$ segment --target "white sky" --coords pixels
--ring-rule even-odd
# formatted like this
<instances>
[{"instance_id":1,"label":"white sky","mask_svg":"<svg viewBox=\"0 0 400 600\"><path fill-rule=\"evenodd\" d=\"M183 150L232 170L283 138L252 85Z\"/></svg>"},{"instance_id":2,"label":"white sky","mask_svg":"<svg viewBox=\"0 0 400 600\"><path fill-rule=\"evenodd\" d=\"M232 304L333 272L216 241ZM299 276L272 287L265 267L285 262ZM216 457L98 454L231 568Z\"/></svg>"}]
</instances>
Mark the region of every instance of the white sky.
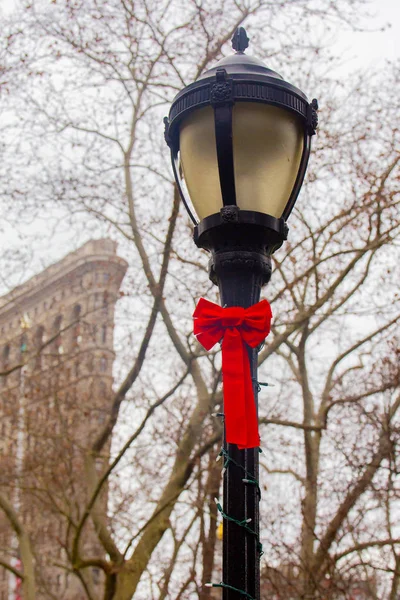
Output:
<instances>
[{"instance_id":1,"label":"white sky","mask_svg":"<svg viewBox=\"0 0 400 600\"><path fill-rule=\"evenodd\" d=\"M375 17L355 25L366 28L369 31L361 32L343 32L337 41L338 50L343 49L349 57L353 58L352 64L355 67L359 66L376 65L384 59L389 59L393 60L400 57L400 0L371 0L370 5L370 13ZM378 31L384 26L384 31Z\"/></svg>"}]
</instances>

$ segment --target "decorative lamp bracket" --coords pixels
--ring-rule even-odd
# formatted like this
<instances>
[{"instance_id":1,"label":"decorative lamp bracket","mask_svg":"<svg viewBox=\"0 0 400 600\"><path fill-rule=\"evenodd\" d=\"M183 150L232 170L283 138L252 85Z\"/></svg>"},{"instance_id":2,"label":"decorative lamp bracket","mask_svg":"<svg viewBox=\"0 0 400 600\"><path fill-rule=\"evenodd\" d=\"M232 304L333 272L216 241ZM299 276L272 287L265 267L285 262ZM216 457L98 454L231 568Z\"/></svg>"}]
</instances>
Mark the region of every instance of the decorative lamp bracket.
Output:
<instances>
[{"instance_id":1,"label":"decorative lamp bracket","mask_svg":"<svg viewBox=\"0 0 400 600\"><path fill-rule=\"evenodd\" d=\"M172 143L169 134L169 121L168 117L164 117L163 121L164 123L164 138L167 145L171 148Z\"/></svg>"},{"instance_id":2,"label":"decorative lamp bracket","mask_svg":"<svg viewBox=\"0 0 400 600\"><path fill-rule=\"evenodd\" d=\"M233 98L233 90L232 81L227 75L227 71L223 68L219 68L216 72L215 82L211 84L210 93L210 104L214 107L226 105L230 105L234 103Z\"/></svg>"},{"instance_id":3,"label":"decorative lamp bracket","mask_svg":"<svg viewBox=\"0 0 400 600\"><path fill-rule=\"evenodd\" d=\"M224 223L238 223L239 221L239 214L240 210L238 206L236 205L227 205L220 209L221 221Z\"/></svg>"},{"instance_id":4,"label":"decorative lamp bracket","mask_svg":"<svg viewBox=\"0 0 400 600\"><path fill-rule=\"evenodd\" d=\"M314 135L318 126L318 100L314 98L308 106L307 123L307 127L309 135Z\"/></svg>"}]
</instances>

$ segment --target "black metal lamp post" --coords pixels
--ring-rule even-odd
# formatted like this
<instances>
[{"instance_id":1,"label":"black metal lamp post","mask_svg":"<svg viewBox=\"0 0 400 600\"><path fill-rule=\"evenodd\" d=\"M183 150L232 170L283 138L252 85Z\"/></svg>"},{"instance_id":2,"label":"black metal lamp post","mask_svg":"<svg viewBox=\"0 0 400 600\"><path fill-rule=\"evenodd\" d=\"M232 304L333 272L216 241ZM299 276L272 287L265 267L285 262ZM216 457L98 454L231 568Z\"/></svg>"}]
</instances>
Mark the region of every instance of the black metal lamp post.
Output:
<instances>
[{"instance_id":1,"label":"black metal lamp post","mask_svg":"<svg viewBox=\"0 0 400 600\"><path fill-rule=\"evenodd\" d=\"M310 142L317 126L317 100L309 102L304 94L258 60L244 54L249 42L245 30L239 27L232 40L236 53L220 61L177 95L165 120L167 142L170 148L174 174L183 202L194 224L194 240L197 246L211 252L210 279L219 287L222 305L248 307L258 302L262 286L269 281L271 274L271 255L287 237L288 229L286 221L296 202L306 171L310 150ZM260 599L259 491L258 482L258 449L239 450L235 445L225 444L224 449L228 458L228 467L224 476L223 513L234 518L223 522L223 600ZM255 398L257 403L257 351L249 349ZM256 536L236 523L248 519Z\"/></svg>"}]
</instances>

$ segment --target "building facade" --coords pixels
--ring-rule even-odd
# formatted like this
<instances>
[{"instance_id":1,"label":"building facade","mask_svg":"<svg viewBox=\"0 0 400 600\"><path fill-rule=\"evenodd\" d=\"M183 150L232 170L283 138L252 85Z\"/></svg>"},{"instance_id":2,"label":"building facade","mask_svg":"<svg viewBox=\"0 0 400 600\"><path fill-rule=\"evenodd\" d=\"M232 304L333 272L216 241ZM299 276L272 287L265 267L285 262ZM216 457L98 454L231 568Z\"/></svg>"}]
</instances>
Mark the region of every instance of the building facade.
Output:
<instances>
[{"instance_id":1,"label":"building facade","mask_svg":"<svg viewBox=\"0 0 400 600\"><path fill-rule=\"evenodd\" d=\"M69 557L77 525L81 519L88 495L84 462L88 451L107 421L112 400L112 384L114 311L121 283L128 264L116 255L116 244L109 239L93 240L0 299L0 492L14 508L20 522L29 535L34 553L38 599L82 600L87 598L86 587L94 598L101 597L96 592L102 582L102 573L96 568L85 569L83 580L71 571ZM21 565L17 538L4 512L0 509L0 560L17 568ZM20 581L8 570L0 566L0 600L18 600L23 598ZM85 556L102 556L103 552L93 525L87 522L80 547ZM96 468L99 472L107 466L109 451L108 445L96 458ZM107 489L103 489L99 502L106 514Z\"/></svg>"}]
</instances>

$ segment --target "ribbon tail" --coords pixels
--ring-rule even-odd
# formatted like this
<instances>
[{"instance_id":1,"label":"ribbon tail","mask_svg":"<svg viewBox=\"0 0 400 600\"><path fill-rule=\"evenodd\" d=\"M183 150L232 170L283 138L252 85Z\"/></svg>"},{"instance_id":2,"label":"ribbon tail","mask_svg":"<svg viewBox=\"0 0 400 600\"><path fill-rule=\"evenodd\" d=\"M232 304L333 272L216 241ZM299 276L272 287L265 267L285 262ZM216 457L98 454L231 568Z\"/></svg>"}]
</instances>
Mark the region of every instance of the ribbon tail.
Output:
<instances>
[{"instance_id":1,"label":"ribbon tail","mask_svg":"<svg viewBox=\"0 0 400 600\"><path fill-rule=\"evenodd\" d=\"M260 446L260 439L258 427L258 418L251 375L250 363L247 348L244 342L242 343L243 349L243 360L244 382L246 422L246 445L240 445L239 449L248 449L258 447Z\"/></svg>"},{"instance_id":2,"label":"ribbon tail","mask_svg":"<svg viewBox=\"0 0 400 600\"><path fill-rule=\"evenodd\" d=\"M254 448L260 446L260 441L258 429L258 420L252 383L249 358L246 344L244 343L238 330L226 330L222 345L222 362L225 428L225 434L227 443L236 445L241 449Z\"/></svg>"},{"instance_id":3,"label":"ribbon tail","mask_svg":"<svg viewBox=\"0 0 400 600\"><path fill-rule=\"evenodd\" d=\"M222 344L222 364L225 430L225 434L226 442L230 444L236 444L240 447L246 447L247 441L246 395L246 387L244 367L245 364L243 354L245 350L240 334L236 329L226 330Z\"/></svg>"}]
</instances>

